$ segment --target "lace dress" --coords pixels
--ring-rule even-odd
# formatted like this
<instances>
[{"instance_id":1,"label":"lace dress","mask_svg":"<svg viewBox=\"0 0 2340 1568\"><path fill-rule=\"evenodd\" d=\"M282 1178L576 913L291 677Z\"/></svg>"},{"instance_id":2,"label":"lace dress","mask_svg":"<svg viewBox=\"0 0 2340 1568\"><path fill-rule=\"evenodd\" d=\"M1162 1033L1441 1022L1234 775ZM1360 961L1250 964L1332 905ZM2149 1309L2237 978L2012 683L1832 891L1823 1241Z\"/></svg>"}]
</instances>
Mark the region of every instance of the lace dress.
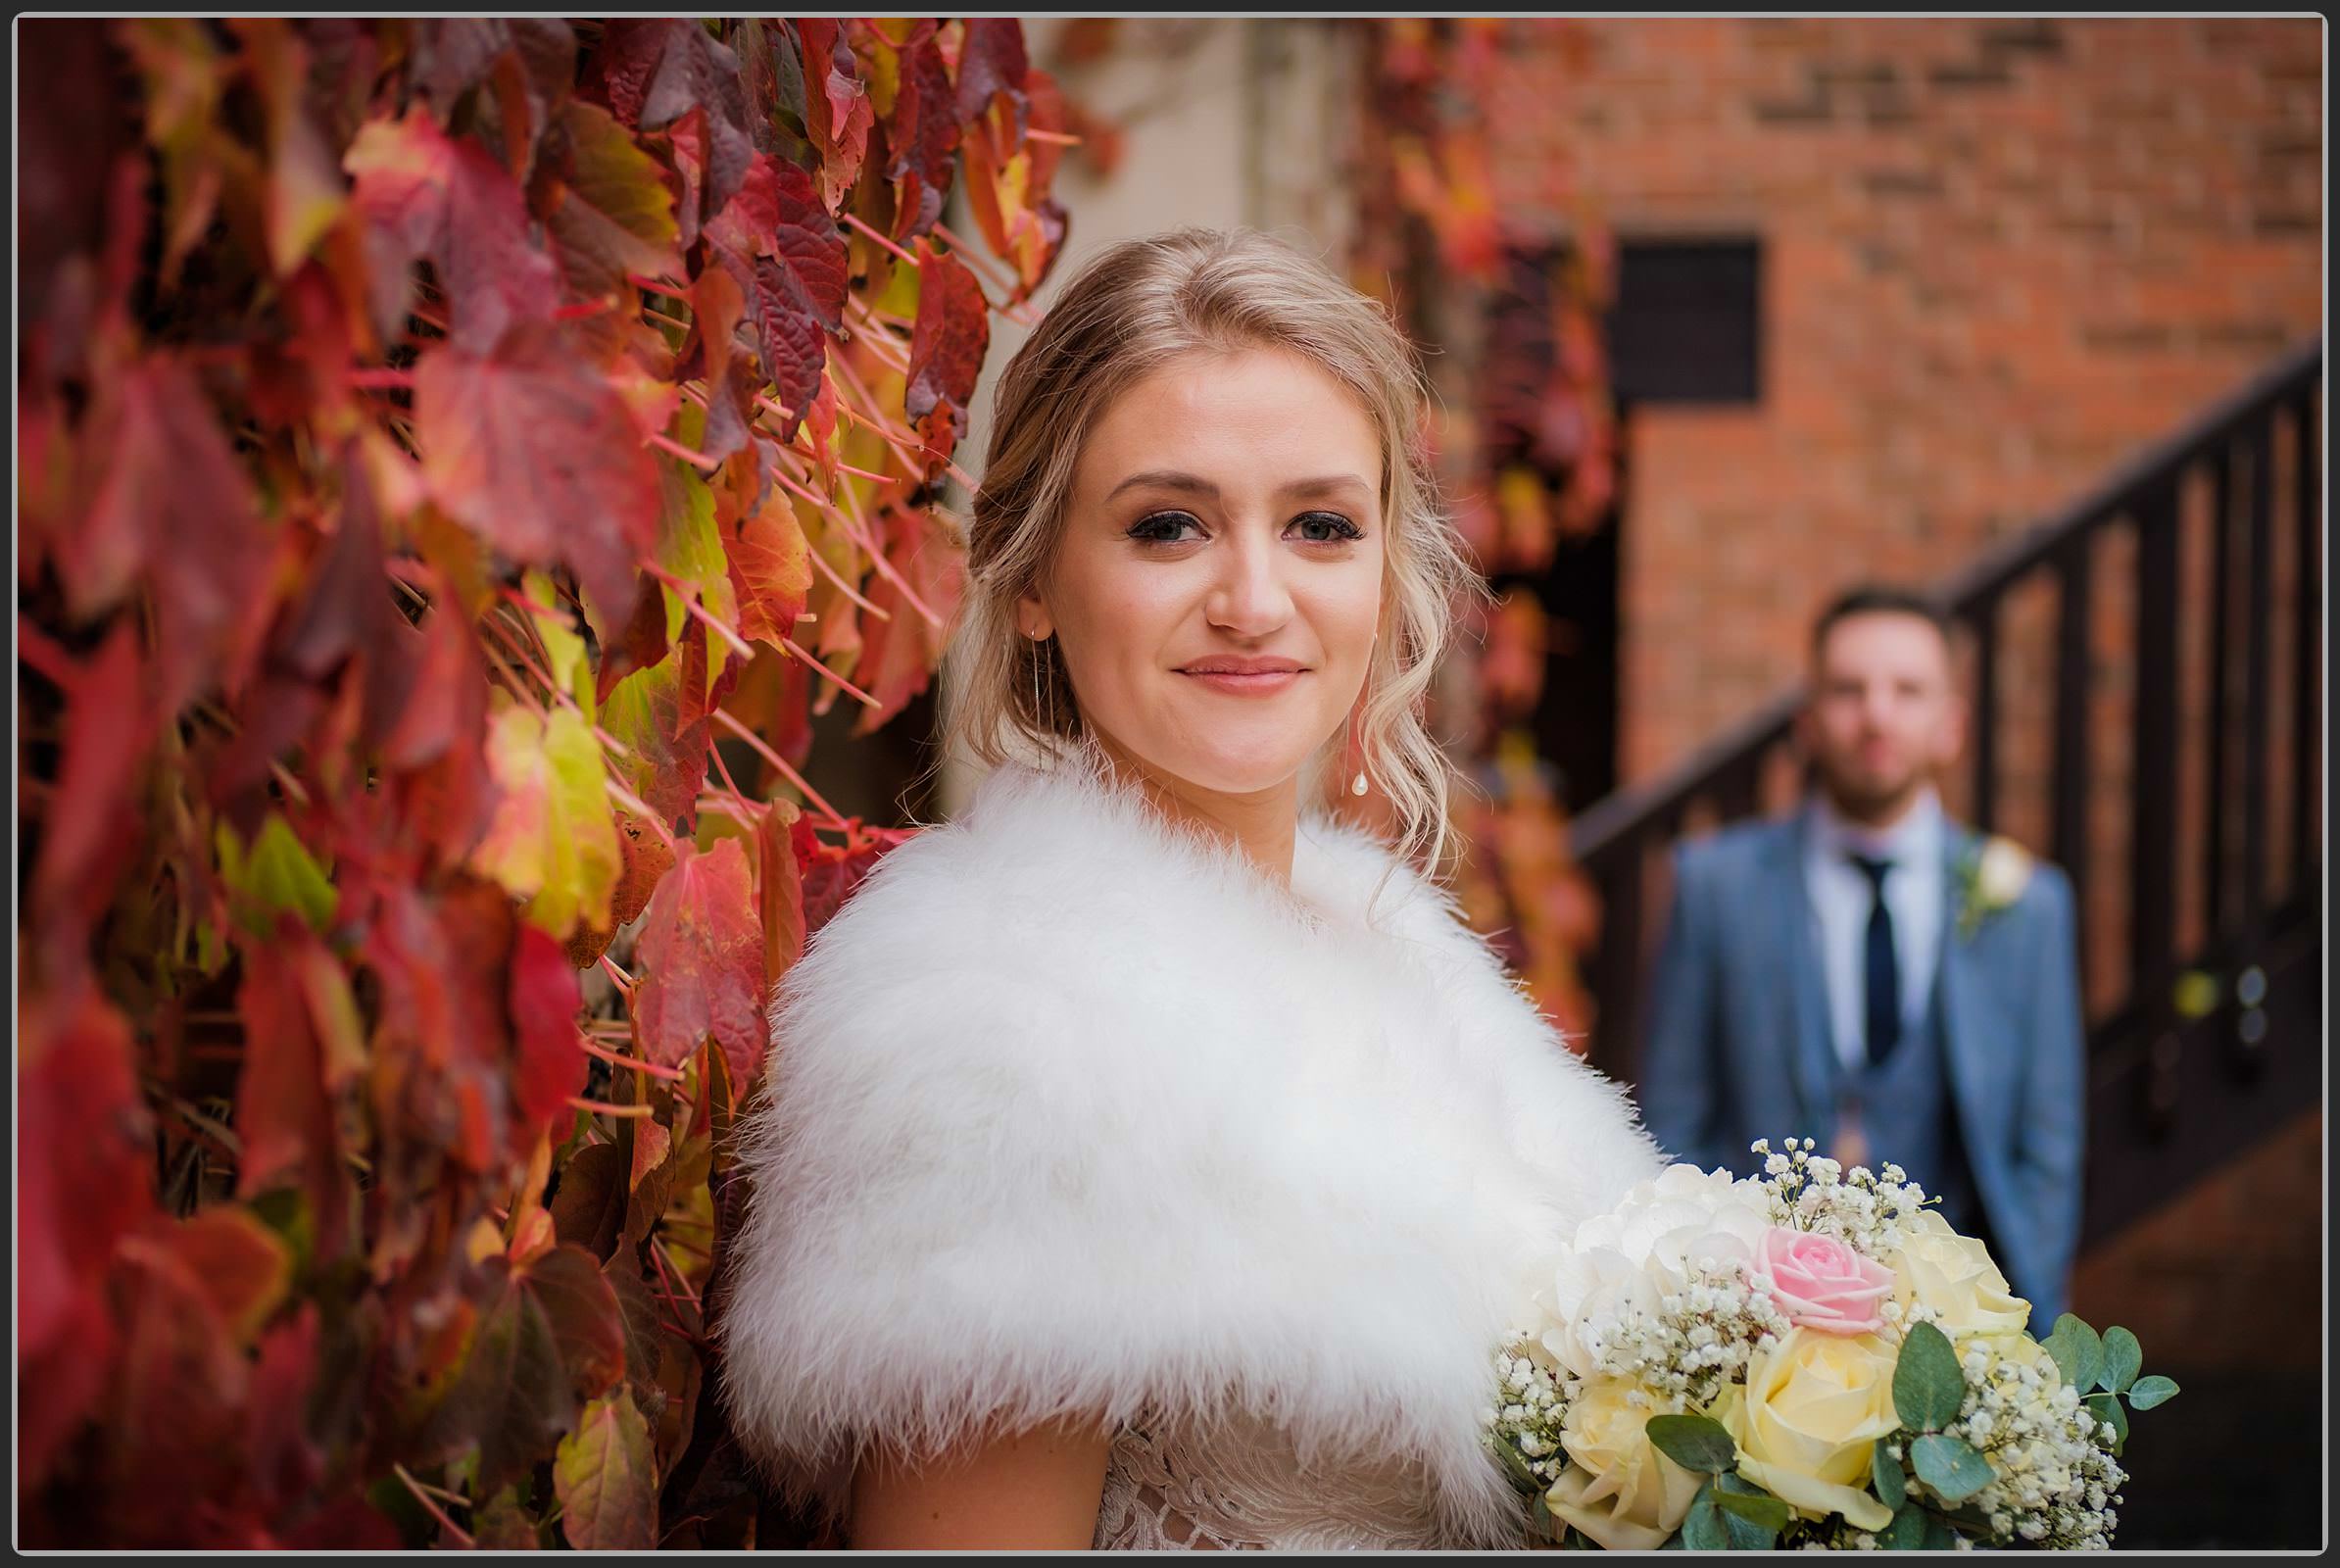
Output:
<instances>
[{"instance_id":1,"label":"lace dress","mask_svg":"<svg viewBox=\"0 0 2340 1568\"><path fill-rule=\"evenodd\" d=\"M1429 1481L1420 1465L1345 1462L1315 1472L1302 1466L1291 1442L1270 1425L1222 1425L1202 1441L1126 1430L1111 1450L1094 1549L1438 1549L1477 1544L1456 1540L1432 1507Z\"/></svg>"}]
</instances>

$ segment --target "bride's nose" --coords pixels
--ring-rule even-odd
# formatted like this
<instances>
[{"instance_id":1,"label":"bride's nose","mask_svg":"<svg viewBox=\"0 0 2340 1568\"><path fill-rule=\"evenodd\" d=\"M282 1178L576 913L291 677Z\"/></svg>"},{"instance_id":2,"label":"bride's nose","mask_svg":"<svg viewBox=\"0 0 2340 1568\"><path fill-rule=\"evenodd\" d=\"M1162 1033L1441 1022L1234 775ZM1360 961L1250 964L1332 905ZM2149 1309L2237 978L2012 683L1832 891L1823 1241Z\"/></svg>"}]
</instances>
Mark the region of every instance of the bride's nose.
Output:
<instances>
[{"instance_id":1,"label":"bride's nose","mask_svg":"<svg viewBox=\"0 0 2340 1568\"><path fill-rule=\"evenodd\" d=\"M1268 635L1283 625L1292 613L1292 596L1283 576L1287 562L1274 543L1251 530L1232 529L1204 608L1211 624L1240 637L1252 638Z\"/></svg>"}]
</instances>

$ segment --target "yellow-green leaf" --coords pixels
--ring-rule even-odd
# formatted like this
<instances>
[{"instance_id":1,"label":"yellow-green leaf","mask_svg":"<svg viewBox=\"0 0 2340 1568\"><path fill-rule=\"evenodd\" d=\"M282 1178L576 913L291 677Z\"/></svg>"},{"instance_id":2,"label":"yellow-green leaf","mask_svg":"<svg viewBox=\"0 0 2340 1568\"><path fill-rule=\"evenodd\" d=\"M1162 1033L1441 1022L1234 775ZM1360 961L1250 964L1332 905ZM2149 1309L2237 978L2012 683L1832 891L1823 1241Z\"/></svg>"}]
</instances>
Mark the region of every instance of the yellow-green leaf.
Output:
<instances>
[{"instance_id":1,"label":"yellow-green leaf","mask_svg":"<svg viewBox=\"0 0 2340 1568\"><path fill-rule=\"evenodd\" d=\"M658 1544L655 1461L649 1428L630 1393L623 1387L587 1406L575 1431L560 1444L554 1463L555 1488L561 1506L561 1529L570 1545L579 1550L619 1549L652 1551Z\"/></svg>"},{"instance_id":2,"label":"yellow-green leaf","mask_svg":"<svg viewBox=\"0 0 2340 1568\"><path fill-rule=\"evenodd\" d=\"M584 639L577 632L570 614L561 604L550 579L542 571L532 570L525 574L523 584L526 597L545 612L529 618L547 653L548 671L557 685L571 694L590 720L595 712L595 679Z\"/></svg>"},{"instance_id":3,"label":"yellow-green leaf","mask_svg":"<svg viewBox=\"0 0 2340 1568\"><path fill-rule=\"evenodd\" d=\"M683 585L683 593L662 584L669 643L679 641L687 615L685 593L724 625L736 629L739 601L727 566L712 491L701 476L674 459L661 464L664 505L656 564ZM705 695L710 694L732 649L721 636L708 637Z\"/></svg>"},{"instance_id":4,"label":"yellow-green leaf","mask_svg":"<svg viewBox=\"0 0 2340 1568\"><path fill-rule=\"evenodd\" d=\"M494 817L473 858L474 868L529 902L526 918L555 937L565 939L581 918L596 926L606 924L622 858L605 779L600 746L580 715L564 708L545 716L515 703L495 715L487 746L490 769L501 794Z\"/></svg>"},{"instance_id":5,"label":"yellow-green leaf","mask_svg":"<svg viewBox=\"0 0 2340 1568\"><path fill-rule=\"evenodd\" d=\"M239 924L253 935L266 937L274 930L278 913L295 912L313 929L321 933L330 925L338 901L325 872L279 814L269 814L248 855L231 827L222 821L216 832L216 844L221 877L231 894L231 904Z\"/></svg>"}]
</instances>

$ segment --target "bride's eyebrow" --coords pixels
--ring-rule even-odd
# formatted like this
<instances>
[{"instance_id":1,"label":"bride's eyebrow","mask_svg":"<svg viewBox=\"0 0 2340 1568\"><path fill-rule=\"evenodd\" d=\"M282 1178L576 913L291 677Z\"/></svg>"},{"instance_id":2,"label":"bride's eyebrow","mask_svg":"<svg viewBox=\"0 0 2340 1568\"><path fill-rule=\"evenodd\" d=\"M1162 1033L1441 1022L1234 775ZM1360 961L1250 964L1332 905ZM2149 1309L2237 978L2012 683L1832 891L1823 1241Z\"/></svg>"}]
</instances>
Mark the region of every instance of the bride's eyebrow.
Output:
<instances>
[{"instance_id":1,"label":"bride's eyebrow","mask_svg":"<svg viewBox=\"0 0 2340 1568\"><path fill-rule=\"evenodd\" d=\"M1105 499L1109 501L1132 488L1148 487L1197 495L1217 501L1221 494L1219 486L1204 477L1180 470L1154 469L1130 474L1113 487ZM1278 488L1277 495L1282 498L1318 497L1354 489L1370 496L1373 488L1357 475L1344 473L1291 481Z\"/></svg>"}]
</instances>

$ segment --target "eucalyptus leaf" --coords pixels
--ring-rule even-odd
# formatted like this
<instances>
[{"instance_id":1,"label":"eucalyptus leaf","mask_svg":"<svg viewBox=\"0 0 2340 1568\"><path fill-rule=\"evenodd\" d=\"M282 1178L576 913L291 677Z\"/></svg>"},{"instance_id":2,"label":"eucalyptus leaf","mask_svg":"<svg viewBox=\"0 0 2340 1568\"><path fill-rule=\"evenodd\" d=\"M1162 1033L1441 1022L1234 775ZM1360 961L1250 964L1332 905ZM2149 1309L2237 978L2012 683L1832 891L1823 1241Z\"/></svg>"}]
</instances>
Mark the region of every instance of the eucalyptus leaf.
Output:
<instances>
[{"instance_id":1,"label":"eucalyptus leaf","mask_svg":"<svg viewBox=\"0 0 2340 1568\"><path fill-rule=\"evenodd\" d=\"M2141 1369L2142 1353L2141 1347L2135 1335L2124 1327L2115 1326L2105 1332L2102 1341L2104 1364L2100 1372L2099 1387L2116 1395L2127 1391L2135 1381Z\"/></svg>"},{"instance_id":2,"label":"eucalyptus leaf","mask_svg":"<svg viewBox=\"0 0 2340 1568\"><path fill-rule=\"evenodd\" d=\"M1924 1549L1936 1551L1954 1549L1958 1534L1944 1518L1929 1513L1926 1520L1926 1530L1922 1544Z\"/></svg>"},{"instance_id":3,"label":"eucalyptus leaf","mask_svg":"<svg viewBox=\"0 0 2340 1568\"><path fill-rule=\"evenodd\" d=\"M1714 1500L1711 1489L1703 1487L1684 1518L1680 1535L1685 1550L1714 1551L1729 1549L1730 1540L1723 1512Z\"/></svg>"},{"instance_id":4,"label":"eucalyptus leaf","mask_svg":"<svg viewBox=\"0 0 2340 1568\"><path fill-rule=\"evenodd\" d=\"M1547 1493L1539 1490L1534 1496L1531 1511L1532 1523L1543 1539L1559 1543L1565 1535L1566 1527L1556 1520L1550 1511Z\"/></svg>"},{"instance_id":5,"label":"eucalyptus leaf","mask_svg":"<svg viewBox=\"0 0 2340 1568\"><path fill-rule=\"evenodd\" d=\"M1751 1523L1774 1535L1784 1529L1790 1520L1791 1510L1787 1504L1772 1496L1718 1490L1713 1497L1716 1504L1738 1519Z\"/></svg>"},{"instance_id":6,"label":"eucalyptus leaf","mask_svg":"<svg viewBox=\"0 0 2340 1568\"><path fill-rule=\"evenodd\" d=\"M2084 1402L2098 1421L2111 1423L2116 1428L2112 1450L2118 1456L2124 1446L2128 1432L2127 1415L2118 1396L2107 1393L2098 1393L2088 1396Z\"/></svg>"},{"instance_id":7,"label":"eucalyptus leaf","mask_svg":"<svg viewBox=\"0 0 2340 1568\"><path fill-rule=\"evenodd\" d=\"M2064 1383L2078 1389L2077 1376L2080 1366L2080 1354L2078 1345L2073 1336L2063 1327L2061 1319L2058 1326L2040 1345L2054 1362Z\"/></svg>"},{"instance_id":8,"label":"eucalyptus leaf","mask_svg":"<svg viewBox=\"0 0 2340 1568\"><path fill-rule=\"evenodd\" d=\"M1906 1476L1901 1462L1888 1452L1889 1439L1879 1438L1873 1446L1872 1465L1872 1480L1877 1496L1886 1507L1899 1509L1907 1494Z\"/></svg>"},{"instance_id":9,"label":"eucalyptus leaf","mask_svg":"<svg viewBox=\"0 0 2340 1568\"><path fill-rule=\"evenodd\" d=\"M2129 1407L2139 1411L2149 1410L2166 1402L2179 1393L2179 1386L2171 1379L2159 1375L2149 1375L2136 1380L2126 1392Z\"/></svg>"},{"instance_id":10,"label":"eucalyptus leaf","mask_svg":"<svg viewBox=\"0 0 2340 1568\"><path fill-rule=\"evenodd\" d=\"M2082 1394L2096 1387L2103 1369L2104 1349L2102 1342L2094 1328L2073 1314L2064 1313L2055 1322L2056 1333L2067 1334L2076 1350L2076 1360L2069 1381Z\"/></svg>"},{"instance_id":11,"label":"eucalyptus leaf","mask_svg":"<svg viewBox=\"0 0 2340 1568\"><path fill-rule=\"evenodd\" d=\"M1992 1481L1994 1473L1984 1456L1961 1439L1933 1433L1915 1439L1911 1446L1913 1466L1920 1481L1946 1502L1955 1503L1970 1496Z\"/></svg>"},{"instance_id":12,"label":"eucalyptus leaf","mask_svg":"<svg viewBox=\"0 0 2340 1568\"><path fill-rule=\"evenodd\" d=\"M1515 1486L1527 1492L1541 1494L1547 1486L1529 1466L1525 1458L1509 1440L1498 1440L1494 1446L1497 1453Z\"/></svg>"},{"instance_id":13,"label":"eucalyptus leaf","mask_svg":"<svg viewBox=\"0 0 2340 1568\"><path fill-rule=\"evenodd\" d=\"M1691 1414L1663 1414L1651 1417L1645 1426L1648 1439L1661 1452L1687 1471L1710 1474L1731 1469L1736 1461L1735 1443L1727 1429L1708 1417Z\"/></svg>"},{"instance_id":14,"label":"eucalyptus leaf","mask_svg":"<svg viewBox=\"0 0 2340 1568\"><path fill-rule=\"evenodd\" d=\"M1899 1505L1892 1520L1877 1534L1879 1548L1889 1550L1916 1550L1923 1546L1926 1536L1927 1514L1924 1507L1912 1497Z\"/></svg>"},{"instance_id":15,"label":"eucalyptus leaf","mask_svg":"<svg viewBox=\"0 0 2340 1568\"><path fill-rule=\"evenodd\" d=\"M1778 1531L1740 1516L1718 1497L1718 1503L1724 1507L1721 1516L1725 1530L1728 1550L1744 1551L1768 1551L1777 1547Z\"/></svg>"},{"instance_id":16,"label":"eucalyptus leaf","mask_svg":"<svg viewBox=\"0 0 2340 1568\"><path fill-rule=\"evenodd\" d=\"M1904 1425L1915 1431L1935 1432L1956 1419L1967 1389L1964 1377L1949 1340L1932 1324L1913 1324L1904 1339L1893 1376L1893 1396L1896 1413Z\"/></svg>"}]
</instances>

